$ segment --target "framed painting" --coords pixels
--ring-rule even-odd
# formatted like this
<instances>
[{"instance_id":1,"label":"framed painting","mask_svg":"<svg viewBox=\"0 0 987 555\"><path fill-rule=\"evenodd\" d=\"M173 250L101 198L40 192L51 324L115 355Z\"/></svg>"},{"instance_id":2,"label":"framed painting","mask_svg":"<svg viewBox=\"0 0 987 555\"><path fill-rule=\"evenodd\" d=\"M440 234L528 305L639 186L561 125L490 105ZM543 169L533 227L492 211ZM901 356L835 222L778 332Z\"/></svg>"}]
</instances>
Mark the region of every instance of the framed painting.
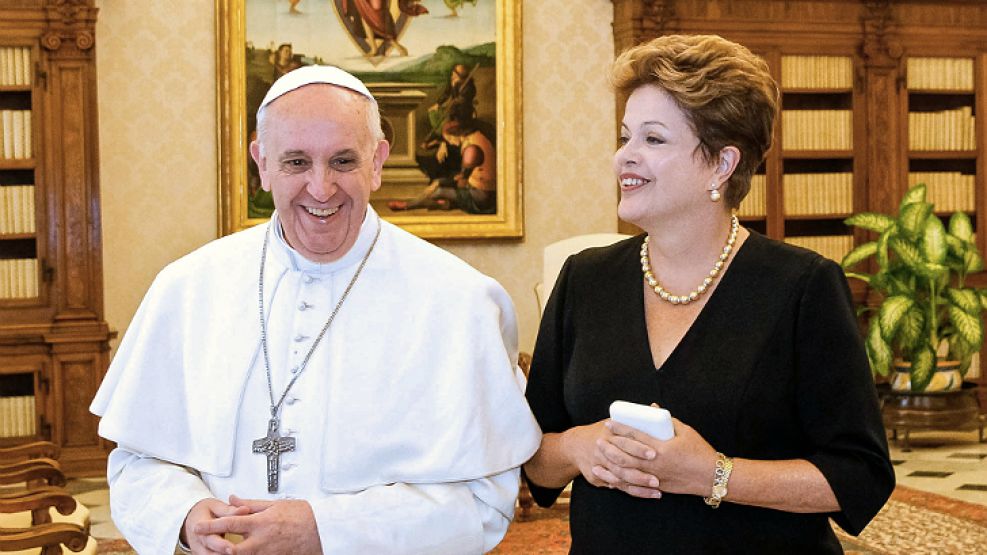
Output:
<instances>
[{"instance_id":1,"label":"framed painting","mask_svg":"<svg viewBox=\"0 0 987 555\"><path fill-rule=\"evenodd\" d=\"M217 0L219 152L219 225L225 235L268 220L274 208L271 195L260 187L258 172L247 148L255 135L255 115L259 103L275 79L294 68L313 63L339 66L363 80L379 102L384 133L391 144L391 154L384 167L382 187L370 197L372 206L387 220L423 238L520 238L523 234L521 170L521 4L512 0Z\"/></svg>"}]
</instances>

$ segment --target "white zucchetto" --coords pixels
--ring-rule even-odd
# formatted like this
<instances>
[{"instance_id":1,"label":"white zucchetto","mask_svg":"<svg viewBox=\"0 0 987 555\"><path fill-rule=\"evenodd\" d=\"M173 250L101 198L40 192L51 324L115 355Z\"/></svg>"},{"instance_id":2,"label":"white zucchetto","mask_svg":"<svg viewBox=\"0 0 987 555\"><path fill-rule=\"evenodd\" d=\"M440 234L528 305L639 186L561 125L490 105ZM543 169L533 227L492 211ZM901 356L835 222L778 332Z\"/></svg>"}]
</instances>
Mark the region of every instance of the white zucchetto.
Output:
<instances>
[{"instance_id":1,"label":"white zucchetto","mask_svg":"<svg viewBox=\"0 0 987 555\"><path fill-rule=\"evenodd\" d=\"M309 65L292 70L275 81L265 96L258 109L259 111L282 95L306 85L320 83L335 85L351 90L360 94L375 102L377 102L363 82L351 74L337 67L324 65Z\"/></svg>"}]
</instances>

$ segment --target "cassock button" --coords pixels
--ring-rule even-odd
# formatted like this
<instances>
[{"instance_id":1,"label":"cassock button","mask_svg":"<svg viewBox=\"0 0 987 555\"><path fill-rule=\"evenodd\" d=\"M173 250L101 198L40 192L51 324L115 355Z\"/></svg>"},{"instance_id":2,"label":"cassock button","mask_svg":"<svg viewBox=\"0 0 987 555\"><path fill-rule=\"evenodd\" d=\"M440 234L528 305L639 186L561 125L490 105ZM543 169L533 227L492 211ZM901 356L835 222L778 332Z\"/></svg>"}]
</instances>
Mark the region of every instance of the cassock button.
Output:
<instances>
[{"instance_id":1,"label":"cassock button","mask_svg":"<svg viewBox=\"0 0 987 555\"><path fill-rule=\"evenodd\" d=\"M285 402L287 403L285 404L291 405L295 404L298 400L298 398L296 397L288 397Z\"/></svg>"},{"instance_id":2,"label":"cassock button","mask_svg":"<svg viewBox=\"0 0 987 555\"><path fill-rule=\"evenodd\" d=\"M300 311L304 311L314 306L304 301L303 301L299 304L298 309Z\"/></svg>"},{"instance_id":3,"label":"cassock button","mask_svg":"<svg viewBox=\"0 0 987 555\"><path fill-rule=\"evenodd\" d=\"M298 373L299 369L299 366L293 366L290 371L294 374Z\"/></svg>"},{"instance_id":4,"label":"cassock button","mask_svg":"<svg viewBox=\"0 0 987 555\"><path fill-rule=\"evenodd\" d=\"M297 466L293 463L287 462L282 464L281 463L281 468L285 470L289 470Z\"/></svg>"},{"instance_id":5,"label":"cassock button","mask_svg":"<svg viewBox=\"0 0 987 555\"><path fill-rule=\"evenodd\" d=\"M299 334L295 336L293 340L296 342L301 342L308 338L309 337L302 334Z\"/></svg>"},{"instance_id":6,"label":"cassock button","mask_svg":"<svg viewBox=\"0 0 987 555\"><path fill-rule=\"evenodd\" d=\"M304 284L311 284L314 280L315 282L315 278L310 275L306 274L303 279Z\"/></svg>"}]
</instances>

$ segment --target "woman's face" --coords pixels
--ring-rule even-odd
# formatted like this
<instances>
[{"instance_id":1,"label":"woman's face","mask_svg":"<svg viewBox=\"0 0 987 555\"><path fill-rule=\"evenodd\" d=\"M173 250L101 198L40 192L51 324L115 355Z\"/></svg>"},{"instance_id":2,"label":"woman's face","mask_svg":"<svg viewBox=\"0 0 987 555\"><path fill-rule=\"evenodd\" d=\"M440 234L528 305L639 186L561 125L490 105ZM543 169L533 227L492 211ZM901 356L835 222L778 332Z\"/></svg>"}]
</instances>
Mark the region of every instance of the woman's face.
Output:
<instances>
[{"instance_id":1,"label":"woman's face","mask_svg":"<svg viewBox=\"0 0 987 555\"><path fill-rule=\"evenodd\" d=\"M708 187L715 177L714 167L704 161L698 150L698 139L688 122L685 113L662 88L652 85L645 85L634 90L628 99L620 133L619 147L614 156L614 171L620 185L621 197L617 212L621 219L647 229L657 221L689 214L697 207L710 204Z\"/></svg>"}]
</instances>

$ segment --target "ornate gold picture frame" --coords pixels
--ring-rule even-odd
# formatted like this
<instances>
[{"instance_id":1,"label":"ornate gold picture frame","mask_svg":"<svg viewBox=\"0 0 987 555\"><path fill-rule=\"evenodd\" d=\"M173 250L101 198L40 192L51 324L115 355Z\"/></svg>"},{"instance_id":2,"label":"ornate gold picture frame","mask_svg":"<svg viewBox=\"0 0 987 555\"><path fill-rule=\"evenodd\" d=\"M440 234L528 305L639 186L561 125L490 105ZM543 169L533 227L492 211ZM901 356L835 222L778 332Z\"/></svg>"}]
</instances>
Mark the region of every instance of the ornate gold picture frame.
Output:
<instances>
[{"instance_id":1,"label":"ornate gold picture frame","mask_svg":"<svg viewBox=\"0 0 987 555\"><path fill-rule=\"evenodd\" d=\"M523 236L521 165L521 3L510 0L289 0L217 0L218 55L219 227L224 235L267 221L274 204L260 187L249 149L257 106L273 79L295 67L315 63L337 65L363 79L378 100L385 134L391 142L391 154L384 168L383 185L371 198L371 204L387 220L423 238L519 238Z\"/></svg>"}]
</instances>

